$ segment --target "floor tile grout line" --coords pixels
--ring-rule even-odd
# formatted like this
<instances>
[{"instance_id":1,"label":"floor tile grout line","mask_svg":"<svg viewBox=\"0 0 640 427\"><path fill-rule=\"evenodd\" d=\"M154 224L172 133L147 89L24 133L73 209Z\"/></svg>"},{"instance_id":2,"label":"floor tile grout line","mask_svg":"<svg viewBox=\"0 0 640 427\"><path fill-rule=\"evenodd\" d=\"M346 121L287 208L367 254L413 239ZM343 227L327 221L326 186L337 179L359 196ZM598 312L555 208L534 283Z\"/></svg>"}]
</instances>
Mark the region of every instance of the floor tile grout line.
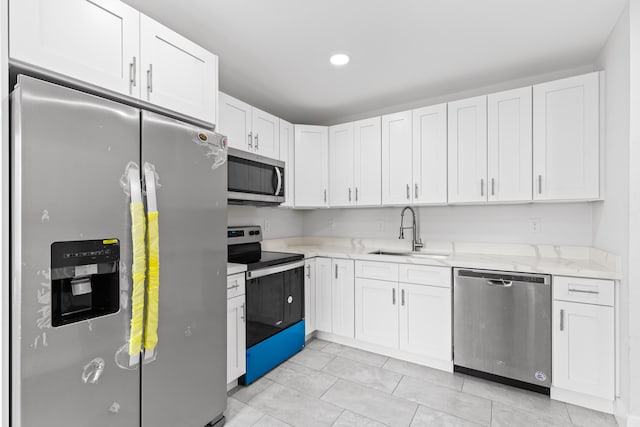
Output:
<instances>
[{"instance_id":1,"label":"floor tile grout line","mask_svg":"<svg viewBox=\"0 0 640 427\"><path fill-rule=\"evenodd\" d=\"M332 427L335 426L338 421L342 416L346 410L347 409L342 408L341 407L342 411L334 421L331 425Z\"/></svg>"},{"instance_id":2,"label":"floor tile grout line","mask_svg":"<svg viewBox=\"0 0 640 427\"><path fill-rule=\"evenodd\" d=\"M418 410L420 406L420 404L416 402L413 403L416 403L416 407L409 423L408 427L412 427L411 426L413 423Z\"/></svg>"},{"instance_id":3,"label":"floor tile grout line","mask_svg":"<svg viewBox=\"0 0 640 427\"><path fill-rule=\"evenodd\" d=\"M405 375L401 375L401 377L391 393L389 393L393 396L395 396L395 392L405 377ZM397 395L396 397L398 397Z\"/></svg>"}]
</instances>

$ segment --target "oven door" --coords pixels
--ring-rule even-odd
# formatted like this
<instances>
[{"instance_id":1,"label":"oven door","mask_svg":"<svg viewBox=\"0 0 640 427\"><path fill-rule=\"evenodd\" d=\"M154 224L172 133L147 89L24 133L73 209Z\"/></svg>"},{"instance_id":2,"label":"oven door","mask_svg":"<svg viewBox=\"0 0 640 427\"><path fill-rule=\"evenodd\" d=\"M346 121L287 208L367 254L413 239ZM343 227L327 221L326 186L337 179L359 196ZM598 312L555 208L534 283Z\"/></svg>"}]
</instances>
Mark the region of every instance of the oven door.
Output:
<instances>
[{"instance_id":1,"label":"oven door","mask_svg":"<svg viewBox=\"0 0 640 427\"><path fill-rule=\"evenodd\" d=\"M247 312L246 341L247 349L251 347L304 319L304 261L297 262L253 271L247 273L246 288L246 304Z\"/></svg>"},{"instance_id":2,"label":"oven door","mask_svg":"<svg viewBox=\"0 0 640 427\"><path fill-rule=\"evenodd\" d=\"M285 183L284 174L285 162L229 148L228 163L228 199L230 204L269 205L276 205L285 202Z\"/></svg>"}]
</instances>

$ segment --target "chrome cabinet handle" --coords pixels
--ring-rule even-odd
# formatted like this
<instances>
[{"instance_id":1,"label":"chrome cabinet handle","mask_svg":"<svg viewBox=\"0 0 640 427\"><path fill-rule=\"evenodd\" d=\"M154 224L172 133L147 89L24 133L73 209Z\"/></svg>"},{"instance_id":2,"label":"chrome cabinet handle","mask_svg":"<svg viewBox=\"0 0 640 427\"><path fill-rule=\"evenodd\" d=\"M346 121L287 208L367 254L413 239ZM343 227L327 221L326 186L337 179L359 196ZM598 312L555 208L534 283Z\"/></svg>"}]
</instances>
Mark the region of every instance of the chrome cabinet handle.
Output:
<instances>
[{"instance_id":1,"label":"chrome cabinet handle","mask_svg":"<svg viewBox=\"0 0 640 427\"><path fill-rule=\"evenodd\" d=\"M596 294L596 295L600 293L599 291L589 290L584 290L572 288L570 288L569 287L568 292L582 293L587 294Z\"/></svg>"},{"instance_id":2,"label":"chrome cabinet handle","mask_svg":"<svg viewBox=\"0 0 640 427\"><path fill-rule=\"evenodd\" d=\"M339 265L335 264L335 278L338 279L338 266Z\"/></svg>"},{"instance_id":3,"label":"chrome cabinet handle","mask_svg":"<svg viewBox=\"0 0 640 427\"><path fill-rule=\"evenodd\" d=\"M404 306L405 304L405 291L403 288L401 291L401 305Z\"/></svg>"},{"instance_id":4,"label":"chrome cabinet handle","mask_svg":"<svg viewBox=\"0 0 640 427\"><path fill-rule=\"evenodd\" d=\"M256 133L254 139L255 137L255 150L257 151L259 148L259 137L258 133Z\"/></svg>"},{"instance_id":5,"label":"chrome cabinet handle","mask_svg":"<svg viewBox=\"0 0 640 427\"><path fill-rule=\"evenodd\" d=\"M327 200L327 191L328 190L324 189L324 201L326 204Z\"/></svg>"},{"instance_id":6,"label":"chrome cabinet handle","mask_svg":"<svg viewBox=\"0 0 640 427\"><path fill-rule=\"evenodd\" d=\"M542 194L542 176L540 175L538 175L538 193L541 194Z\"/></svg>"},{"instance_id":7,"label":"chrome cabinet handle","mask_svg":"<svg viewBox=\"0 0 640 427\"><path fill-rule=\"evenodd\" d=\"M153 88L152 77L153 77L152 72L153 74L152 64L149 64L149 68L147 71L147 86L148 94L150 94L153 92Z\"/></svg>"},{"instance_id":8,"label":"chrome cabinet handle","mask_svg":"<svg viewBox=\"0 0 640 427\"><path fill-rule=\"evenodd\" d=\"M282 175L280 171L279 167L276 166L275 169L278 181L277 186L275 193L275 196L278 196L280 193L282 186Z\"/></svg>"},{"instance_id":9,"label":"chrome cabinet handle","mask_svg":"<svg viewBox=\"0 0 640 427\"><path fill-rule=\"evenodd\" d=\"M560 331L564 331L564 309L561 309L560 312Z\"/></svg>"},{"instance_id":10,"label":"chrome cabinet handle","mask_svg":"<svg viewBox=\"0 0 640 427\"><path fill-rule=\"evenodd\" d=\"M307 265L307 278L311 279L311 265L309 265L311 264Z\"/></svg>"},{"instance_id":11,"label":"chrome cabinet handle","mask_svg":"<svg viewBox=\"0 0 640 427\"><path fill-rule=\"evenodd\" d=\"M253 136L252 138L253 133L251 132L249 132L248 137L248 145L249 149L253 150Z\"/></svg>"},{"instance_id":12,"label":"chrome cabinet handle","mask_svg":"<svg viewBox=\"0 0 640 427\"><path fill-rule=\"evenodd\" d=\"M396 290L394 287L392 290L392 304L395 305L396 303Z\"/></svg>"},{"instance_id":13,"label":"chrome cabinet handle","mask_svg":"<svg viewBox=\"0 0 640 427\"><path fill-rule=\"evenodd\" d=\"M351 196L352 192L351 188L350 187L348 190L348 199L350 203L352 198Z\"/></svg>"},{"instance_id":14,"label":"chrome cabinet handle","mask_svg":"<svg viewBox=\"0 0 640 427\"><path fill-rule=\"evenodd\" d=\"M241 315L241 319L244 323L245 319L245 304L243 303L241 307L242 311Z\"/></svg>"},{"instance_id":15,"label":"chrome cabinet handle","mask_svg":"<svg viewBox=\"0 0 640 427\"><path fill-rule=\"evenodd\" d=\"M131 63L130 64L130 83L132 87L133 87L137 86L136 78L137 70L137 58L134 56Z\"/></svg>"},{"instance_id":16,"label":"chrome cabinet handle","mask_svg":"<svg viewBox=\"0 0 640 427\"><path fill-rule=\"evenodd\" d=\"M493 178L491 178L491 195L494 196L495 194L495 179Z\"/></svg>"},{"instance_id":17,"label":"chrome cabinet handle","mask_svg":"<svg viewBox=\"0 0 640 427\"><path fill-rule=\"evenodd\" d=\"M355 190L355 200L357 203L358 199L358 187L356 187Z\"/></svg>"},{"instance_id":18,"label":"chrome cabinet handle","mask_svg":"<svg viewBox=\"0 0 640 427\"><path fill-rule=\"evenodd\" d=\"M410 199L410 187L408 183L406 186L406 198L409 199Z\"/></svg>"},{"instance_id":19,"label":"chrome cabinet handle","mask_svg":"<svg viewBox=\"0 0 640 427\"><path fill-rule=\"evenodd\" d=\"M487 280L487 284L491 286L511 287L513 284L513 282L511 281L499 280Z\"/></svg>"},{"instance_id":20,"label":"chrome cabinet handle","mask_svg":"<svg viewBox=\"0 0 640 427\"><path fill-rule=\"evenodd\" d=\"M484 196L484 179L481 179L481 196Z\"/></svg>"},{"instance_id":21,"label":"chrome cabinet handle","mask_svg":"<svg viewBox=\"0 0 640 427\"><path fill-rule=\"evenodd\" d=\"M419 184L415 183L414 194L415 199L418 199L418 185Z\"/></svg>"},{"instance_id":22,"label":"chrome cabinet handle","mask_svg":"<svg viewBox=\"0 0 640 427\"><path fill-rule=\"evenodd\" d=\"M228 285L227 289L229 290L236 289L240 287L239 283L236 280L236 284L229 287Z\"/></svg>"}]
</instances>

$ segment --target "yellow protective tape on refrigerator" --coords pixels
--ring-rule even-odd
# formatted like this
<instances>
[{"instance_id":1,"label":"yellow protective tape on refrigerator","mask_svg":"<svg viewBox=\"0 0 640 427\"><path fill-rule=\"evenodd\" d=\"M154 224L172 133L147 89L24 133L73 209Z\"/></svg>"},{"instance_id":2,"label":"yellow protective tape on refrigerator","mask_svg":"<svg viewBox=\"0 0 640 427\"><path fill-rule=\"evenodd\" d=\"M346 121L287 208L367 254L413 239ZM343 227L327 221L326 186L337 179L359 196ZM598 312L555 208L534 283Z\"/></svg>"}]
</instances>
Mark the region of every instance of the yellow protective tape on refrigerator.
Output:
<instances>
[{"instance_id":1,"label":"yellow protective tape on refrigerator","mask_svg":"<svg viewBox=\"0 0 640 427\"><path fill-rule=\"evenodd\" d=\"M158 327L159 289L159 235L158 212L148 212L148 274L147 297L146 314L145 337L144 344L145 350L151 350L155 349L158 339L157 331Z\"/></svg>"},{"instance_id":2,"label":"yellow protective tape on refrigerator","mask_svg":"<svg viewBox=\"0 0 640 427\"><path fill-rule=\"evenodd\" d=\"M131 296L132 310L129 345L129 356L135 356L141 352L142 342L143 324L145 299L144 294L146 262L145 245L145 223L144 206L142 202L134 202L130 205L132 224L132 240L133 252L132 275L133 283Z\"/></svg>"}]
</instances>

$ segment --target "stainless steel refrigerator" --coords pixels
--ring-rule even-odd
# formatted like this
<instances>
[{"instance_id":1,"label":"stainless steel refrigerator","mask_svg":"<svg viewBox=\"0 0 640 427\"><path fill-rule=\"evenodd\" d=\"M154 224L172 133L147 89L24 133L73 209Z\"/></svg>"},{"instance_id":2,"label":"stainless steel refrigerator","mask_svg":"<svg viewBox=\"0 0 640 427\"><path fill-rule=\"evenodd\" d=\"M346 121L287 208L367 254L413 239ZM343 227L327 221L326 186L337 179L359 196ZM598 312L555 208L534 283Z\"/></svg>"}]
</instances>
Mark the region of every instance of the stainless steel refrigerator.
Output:
<instances>
[{"instance_id":1,"label":"stainless steel refrigerator","mask_svg":"<svg viewBox=\"0 0 640 427\"><path fill-rule=\"evenodd\" d=\"M12 96L11 270L11 385L12 425L26 427L49 425L71 427L133 426L158 427L222 425L226 401L226 201L227 175L224 137L181 121L21 75ZM159 240L159 281L156 318L150 284L157 283L157 271L153 272L153 247L149 245L155 235ZM135 284L132 278L133 250L139 259ZM145 201L146 211L133 209L132 199ZM157 204L157 234L149 222ZM157 326L157 343L150 344Z\"/></svg>"}]
</instances>

